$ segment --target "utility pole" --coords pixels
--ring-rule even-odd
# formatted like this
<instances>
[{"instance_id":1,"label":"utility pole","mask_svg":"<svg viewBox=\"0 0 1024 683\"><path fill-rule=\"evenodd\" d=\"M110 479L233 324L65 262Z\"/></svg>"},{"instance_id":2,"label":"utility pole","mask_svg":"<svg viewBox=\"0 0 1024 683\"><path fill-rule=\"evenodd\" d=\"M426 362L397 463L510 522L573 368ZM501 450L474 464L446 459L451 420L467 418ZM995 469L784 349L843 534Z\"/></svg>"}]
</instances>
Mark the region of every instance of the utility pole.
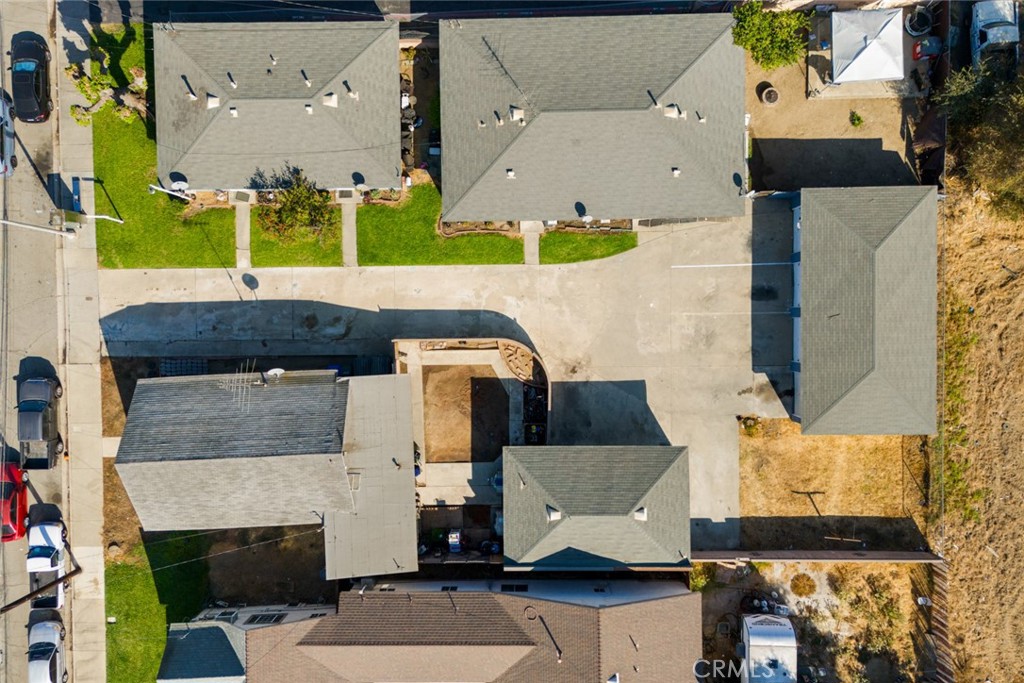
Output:
<instances>
[{"instance_id":1,"label":"utility pole","mask_svg":"<svg viewBox=\"0 0 1024 683\"><path fill-rule=\"evenodd\" d=\"M0 219L0 225L4 225L8 226L21 228L33 231L54 234L69 239L74 239L76 235L75 231L68 227L62 229L44 226L40 226L8 220Z\"/></svg>"}]
</instances>

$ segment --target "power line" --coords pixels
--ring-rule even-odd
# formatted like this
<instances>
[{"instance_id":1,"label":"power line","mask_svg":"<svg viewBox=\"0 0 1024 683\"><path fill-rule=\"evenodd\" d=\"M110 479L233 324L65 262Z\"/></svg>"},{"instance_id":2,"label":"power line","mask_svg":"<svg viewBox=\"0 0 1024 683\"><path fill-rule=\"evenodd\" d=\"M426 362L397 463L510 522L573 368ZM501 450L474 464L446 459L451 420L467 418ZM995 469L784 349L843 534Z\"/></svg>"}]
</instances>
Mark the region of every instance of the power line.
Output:
<instances>
[{"instance_id":1,"label":"power line","mask_svg":"<svg viewBox=\"0 0 1024 683\"><path fill-rule=\"evenodd\" d=\"M152 573L163 570L219 556L236 552L258 546L264 545L310 534L323 532L324 528L322 526L315 529L288 535L270 540L262 541L223 551L162 566L150 569Z\"/></svg>"}]
</instances>

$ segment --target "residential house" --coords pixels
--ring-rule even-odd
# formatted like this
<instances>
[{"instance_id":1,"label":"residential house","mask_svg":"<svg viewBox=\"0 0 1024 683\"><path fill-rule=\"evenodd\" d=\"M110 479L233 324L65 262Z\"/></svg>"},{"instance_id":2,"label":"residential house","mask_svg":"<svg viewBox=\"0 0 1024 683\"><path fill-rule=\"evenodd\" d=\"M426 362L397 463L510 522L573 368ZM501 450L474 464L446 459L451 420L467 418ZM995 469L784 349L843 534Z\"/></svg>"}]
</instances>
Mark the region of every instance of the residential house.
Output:
<instances>
[{"instance_id":1,"label":"residential house","mask_svg":"<svg viewBox=\"0 0 1024 683\"><path fill-rule=\"evenodd\" d=\"M168 631L166 644L157 677L157 683L245 683L245 632L228 623L214 621L203 623L171 624Z\"/></svg>"},{"instance_id":2,"label":"residential house","mask_svg":"<svg viewBox=\"0 0 1024 683\"><path fill-rule=\"evenodd\" d=\"M153 378L140 380L135 390L115 464L145 531L324 524L327 579L417 571L416 526L410 387L408 376L336 377L333 370Z\"/></svg>"},{"instance_id":3,"label":"residential house","mask_svg":"<svg viewBox=\"0 0 1024 683\"><path fill-rule=\"evenodd\" d=\"M625 681L660 683L671 680L692 680L694 663L701 655L701 597L678 582L596 581L556 581L490 582L484 581L396 583L369 585L340 595L337 615L250 630L246 635L247 683L278 683L283 680L358 683L374 681L404 682L431 681L439 682L550 683Z\"/></svg>"},{"instance_id":4,"label":"residential house","mask_svg":"<svg viewBox=\"0 0 1024 683\"><path fill-rule=\"evenodd\" d=\"M440 28L441 91L444 192L442 218L447 221L516 220L581 220L742 216L746 181L744 135L745 56L731 37L732 17L727 14L682 14L659 16L578 17L441 21Z\"/></svg>"},{"instance_id":5,"label":"residential house","mask_svg":"<svg viewBox=\"0 0 1024 683\"><path fill-rule=\"evenodd\" d=\"M296 166L323 188L398 187L400 182L400 106L397 23L381 22L267 23L180 23L156 25L153 32L158 177L167 187L179 181L194 189L239 189L259 187L266 182L259 177Z\"/></svg>"},{"instance_id":6,"label":"residential house","mask_svg":"<svg viewBox=\"0 0 1024 683\"><path fill-rule=\"evenodd\" d=\"M632 569L684 569L689 567L690 539L688 451L685 447L594 446L548 446L544 447L505 447L503 457L504 552L506 569L558 571Z\"/></svg>"},{"instance_id":7,"label":"residential house","mask_svg":"<svg viewBox=\"0 0 1024 683\"><path fill-rule=\"evenodd\" d=\"M804 189L794 210L794 416L806 434L933 434L936 430L936 365L937 275L936 189L929 186Z\"/></svg>"}]
</instances>

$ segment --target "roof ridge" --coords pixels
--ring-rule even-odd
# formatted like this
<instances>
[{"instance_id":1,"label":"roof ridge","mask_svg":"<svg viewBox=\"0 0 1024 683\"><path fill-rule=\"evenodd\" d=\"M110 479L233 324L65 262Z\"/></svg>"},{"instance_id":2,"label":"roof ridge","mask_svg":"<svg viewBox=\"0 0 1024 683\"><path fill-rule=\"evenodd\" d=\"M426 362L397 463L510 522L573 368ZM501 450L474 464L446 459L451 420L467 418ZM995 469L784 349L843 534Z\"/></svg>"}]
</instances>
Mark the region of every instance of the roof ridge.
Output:
<instances>
[{"instance_id":1,"label":"roof ridge","mask_svg":"<svg viewBox=\"0 0 1024 683\"><path fill-rule=\"evenodd\" d=\"M159 148L174 150L179 153L174 163L169 165L172 169L185 158L197 144L198 140L204 136L210 127L222 114L226 106L220 106L214 116L210 117L200 131L193 138L192 143L185 151L165 144L161 146L158 137L155 141ZM184 58L188 60L196 69L200 73L207 78L209 82L217 83L216 79L193 58L175 39L174 35L169 35L169 40ZM224 105L231 101L231 97L226 95ZM207 88L207 96L212 95ZM190 89L192 82L187 82ZM193 93L198 97L198 93Z\"/></svg>"},{"instance_id":2,"label":"roof ridge","mask_svg":"<svg viewBox=\"0 0 1024 683\"><path fill-rule=\"evenodd\" d=\"M912 214L917 211L928 197L930 193L931 187L917 186L925 189L925 191L919 199L895 224L886 236L880 241L876 250L880 247L895 233L898 228L902 227L904 223L910 216Z\"/></svg>"},{"instance_id":3,"label":"roof ridge","mask_svg":"<svg viewBox=\"0 0 1024 683\"><path fill-rule=\"evenodd\" d=\"M664 95L683 79L691 70L691 69L707 55L709 51L719 43L727 33L731 35L731 25L728 30L724 30L702 50L700 54L690 62L682 72L666 87L657 95L659 103ZM660 106L652 102L645 110L649 111Z\"/></svg>"},{"instance_id":4,"label":"roof ridge","mask_svg":"<svg viewBox=\"0 0 1024 683\"><path fill-rule=\"evenodd\" d=\"M683 451L688 447L682 446L667 446L678 450L675 457L664 467L659 475L653 479L651 483L636 500L631 504L634 506L638 505L651 491L661 480L664 475L675 465L676 465L683 454ZM656 448L665 448L664 446Z\"/></svg>"}]
</instances>

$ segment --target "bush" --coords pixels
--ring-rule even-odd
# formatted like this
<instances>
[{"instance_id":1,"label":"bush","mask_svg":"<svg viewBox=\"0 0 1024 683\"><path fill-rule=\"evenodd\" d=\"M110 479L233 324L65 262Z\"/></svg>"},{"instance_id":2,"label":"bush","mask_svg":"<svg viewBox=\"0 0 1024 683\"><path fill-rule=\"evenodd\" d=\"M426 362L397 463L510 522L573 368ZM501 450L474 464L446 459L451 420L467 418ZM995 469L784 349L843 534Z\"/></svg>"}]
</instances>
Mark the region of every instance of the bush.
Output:
<instances>
[{"instance_id":1,"label":"bush","mask_svg":"<svg viewBox=\"0 0 1024 683\"><path fill-rule=\"evenodd\" d=\"M860 127L864 122L863 118L855 111L851 111L849 116L849 120L850 124L854 127Z\"/></svg>"},{"instance_id":2,"label":"bush","mask_svg":"<svg viewBox=\"0 0 1024 683\"><path fill-rule=\"evenodd\" d=\"M994 210L1004 217L1015 219L1024 216L1024 105L1024 81L1007 82L994 78L986 70L978 71L966 69L951 75L938 100L946 110L957 159L960 163L960 169L971 183L988 193Z\"/></svg>"},{"instance_id":3,"label":"bush","mask_svg":"<svg viewBox=\"0 0 1024 683\"><path fill-rule=\"evenodd\" d=\"M275 172L270 178L263 177L265 187L280 188L275 195L276 203L259 207L257 215L263 228L279 237L288 238L296 231L304 228L317 233L333 218L330 193L320 189L298 168L290 167L282 171Z\"/></svg>"},{"instance_id":4,"label":"bush","mask_svg":"<svg viewBox=\"0 0 1024 683\"><path fill-rule=\"evenodd\" d=\"M689 577L690 591L699 592L710 586L714 585L715 581L717 565L713 562L707 563L695 563Z\"/></svg>"},{"instance_id":5,"label":"bush","mask_svg":"<svg viewBox=\"0 0 1024 683\"><path fill-rule=\"evenodd\" d=\"M796 63L803 55L806 47L804 35L810 24L809 17L801 12L785 11L780 12L766 11L761 0L754 0L734 7L733 14L736 23L732 30L734 43L749 51L754 61L762 67L769 70Z\"/></svg>"},{"instance_id":6,"label":"bush","mask_svg":"<svg viewBox=\"0 0 1024 683\"><path fill-rule=\"evenodd\" d=\"M812 577L805 573L801 573L794 576L790 583L790 588L794 595L798 597L808 597L816 592L817 586Z\"/></svg>"}]
</instances>

